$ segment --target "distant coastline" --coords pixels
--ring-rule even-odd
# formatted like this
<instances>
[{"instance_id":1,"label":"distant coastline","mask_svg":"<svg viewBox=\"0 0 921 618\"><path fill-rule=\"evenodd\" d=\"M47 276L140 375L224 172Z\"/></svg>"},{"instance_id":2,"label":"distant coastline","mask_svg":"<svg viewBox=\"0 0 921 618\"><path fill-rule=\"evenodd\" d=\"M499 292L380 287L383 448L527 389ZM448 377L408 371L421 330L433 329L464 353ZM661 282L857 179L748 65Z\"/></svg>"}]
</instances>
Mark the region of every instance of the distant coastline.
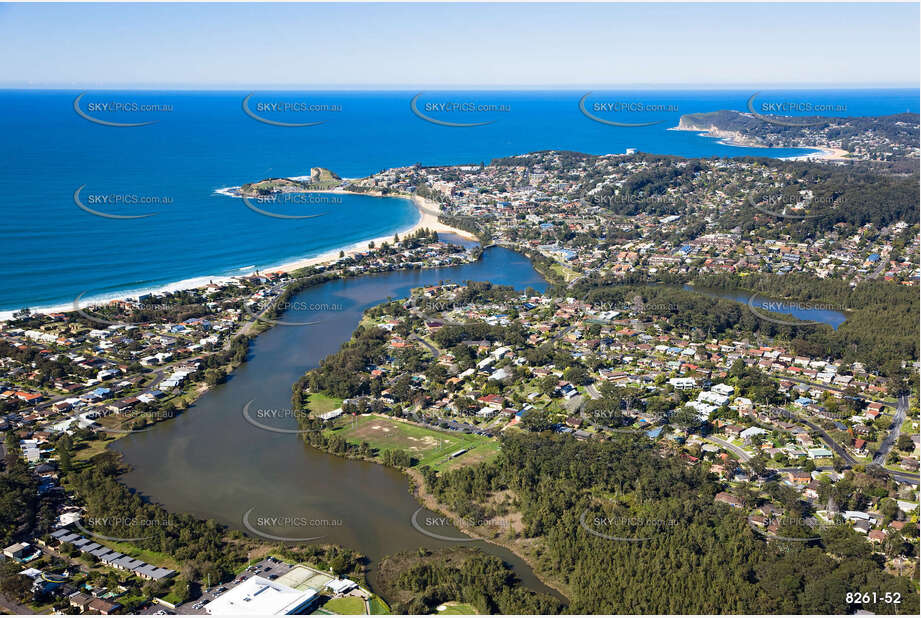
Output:
<instances>
[{"instance_id":1,"label":"distant coastline","mask_svg":"<svg viewBox=\"0 0 921 618\"><path fill-rule=\"evenodd\" d=\"M700 137L714 139L721 145L732 147L758 148L772 150L770 146L750 141L741 134L737 132L722 130L712 127L682 127L681 125L667 129L671 131L694 132ZM820 160L847 160L847 151L838 148L814 146L801 148L812 151L805 154L785 157L780 157L780 160L795 161Z\"/></svg>"}]
</instances>

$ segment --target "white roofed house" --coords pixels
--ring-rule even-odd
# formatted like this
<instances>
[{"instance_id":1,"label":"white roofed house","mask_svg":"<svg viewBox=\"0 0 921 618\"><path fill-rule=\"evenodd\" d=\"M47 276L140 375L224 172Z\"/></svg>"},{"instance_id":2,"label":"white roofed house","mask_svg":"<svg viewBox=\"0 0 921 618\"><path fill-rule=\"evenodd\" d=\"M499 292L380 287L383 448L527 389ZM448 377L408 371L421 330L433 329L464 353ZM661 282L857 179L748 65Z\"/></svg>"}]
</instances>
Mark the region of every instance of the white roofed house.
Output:
<instances>
[{"instance_id":1,"label":"white roofed house","mask_svg":"<svg viewBox=\"0 0 921 618\"><path fill-rule=\"evenodd\" d=\"M348 579L336 579L327 583L327 587L335 594L343 594L357 587L356 583Z\"/></svg>"},{"instance_id":2,"label":"white roofed house","mask_svg":"<svg viewBox=\"0 0 921 618\"><path fill-rule=\"evenodd\" d=\"M712 391L701 392L698 396L698 401L715 405L715 406L720 407L728 404L730 400L728 396Z\"/></svg>"},{"instance_id":3,"label":"white roofed house","mask_svg":"<svg viewBox=\"0 0 921 618\"><path fill-rule=\"evenodd\" d=\"M757 427L750 427L740 432L740 436L745 442L750 442L753 437L759 435L763 435L768 433L767 431L761 428Z\"/></svg>"},{"instance_id":4,"label":"white roofed house","mask_svg":"<svg viewBox=\"0 0 921 618\"><path fill-rule=\"evenodd\" d=\"M685 406L693 409L698 413L698 418L702 421L708 421L714 411L718 410L717 406L699 401L692 401L685 404Z\"/></svg>"},{"instance_id":5,"label":"white roofed house","mask_svg":"<svg viewBox=\"0 0 921 618\"><path fill-rule=\"evenodd\" d=\"M696 388L696 381L694 378L686 377L680 377L676 378L670 378L667 382L677 390L686 390Z\"/></svg>"}]
</instances>

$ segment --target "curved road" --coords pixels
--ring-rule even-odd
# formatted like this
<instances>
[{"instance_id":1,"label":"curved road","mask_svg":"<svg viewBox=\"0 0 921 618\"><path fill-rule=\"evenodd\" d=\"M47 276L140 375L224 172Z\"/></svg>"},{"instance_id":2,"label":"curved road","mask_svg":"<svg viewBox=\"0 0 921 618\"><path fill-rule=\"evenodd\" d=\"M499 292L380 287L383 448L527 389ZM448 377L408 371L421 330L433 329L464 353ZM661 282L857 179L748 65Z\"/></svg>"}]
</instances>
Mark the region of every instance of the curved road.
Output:
<instances>
[{"instance_id":1,"label":"curved road","mask_svg":"<svg viewBox=\"0 0 921 618\"><path fill-rule=\"evenodd\" d=\"M740 458L742 462L749 462L753 457L743 449L727 441L709 435L706 439L732 452Z\"/></svg>"}]
</instances>

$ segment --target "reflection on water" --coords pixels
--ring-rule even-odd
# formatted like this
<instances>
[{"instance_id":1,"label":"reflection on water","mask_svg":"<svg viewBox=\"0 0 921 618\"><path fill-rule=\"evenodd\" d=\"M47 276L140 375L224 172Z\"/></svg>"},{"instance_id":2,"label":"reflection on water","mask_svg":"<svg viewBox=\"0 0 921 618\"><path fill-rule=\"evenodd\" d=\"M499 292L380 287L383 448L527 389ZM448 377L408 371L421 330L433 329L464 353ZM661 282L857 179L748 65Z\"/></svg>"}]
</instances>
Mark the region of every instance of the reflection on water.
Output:
<instances>
[{"instance_id":1,"label":"reflection on water","mask_svg":"<svg viewBox=\"0 0 921 618\"><path fill-rule=\"evenodd\" d=\"M391 297L407 297L411 289L445 280L476 280L544 290L546 285L524 257L503 248L489 248L479 262L452 268L404 271L330 282L303 292L296 297L298 307L328 307L336 310L286 312L285 322L319 322L313 326L276 326L254 339L250 360L233 374L232 379L205 394L188 412L145 433L128 436L113 445L133 468L122 477L125 483L169 510L211 519L239 529L247 528L266 535L302 539L321 537L317 542L334 543L356 549L374 561L399 551L458 544L425 536L413 527L410 519L418 508L403 474L380 465L337 457L311 448L296 434L282 434L258 428L243 418L243 408L250 400L253 413L261 409L271 426L296 428L298 422L290 410L292 383L347 341L366 309ZM549 593L523 561L502 548L482 542L473 544L513 565L518 576L528 587ZM451 527L450 537L464 536Z\"/></svg>"},{"instance_id":2,"label":"reflection on water","mask_svg":"<svg viewBox=\"0 0 921 618\"><path fill-rule=\"evenodd\" d=\"M835 330L845 321L847 316L842 312L828 308L819 303L808 303L775 299L760 294L754 295L750 292L744 291L702 288L686 285L682 288L709 296L732 300L755 307L758 311L757 315L761 317L776 313L780 315L792 315L799 320L806 322L821 323L829 325Z\"/></svg>"}]
</instances>

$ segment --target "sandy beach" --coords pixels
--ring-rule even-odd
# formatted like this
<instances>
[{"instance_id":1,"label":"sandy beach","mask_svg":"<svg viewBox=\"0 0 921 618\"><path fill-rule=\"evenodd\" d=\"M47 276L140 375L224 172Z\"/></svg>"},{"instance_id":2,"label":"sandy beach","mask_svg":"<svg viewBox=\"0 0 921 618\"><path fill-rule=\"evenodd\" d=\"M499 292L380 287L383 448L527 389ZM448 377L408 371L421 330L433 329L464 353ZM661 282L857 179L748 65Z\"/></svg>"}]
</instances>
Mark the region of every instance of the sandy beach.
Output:
<instances>
[{"instance_id":1,"label":"sandy beach","mask_svg":"<svg viewBox=\"0 0 921 618\"><path fill-rule=\"evenodd\" d=\"M808 147L818 149L821 152L805 155L781 158L784 160L791 161L825 160L830 161L844 161L851 160L849 152L840 148L824 147Z\"/></svg>"},{"instance_id":2,"label":"sandy beach","mask_svg":"<svg viewBox=\"0 0 921 618\"><path fill-rule=\"evenodd\" d=\"M348 256L368 251L370 243L374 243L375 247L379 247L382 242L392 243L393 235L363 241L329 251L317 256L284 263L276 266L262 268L262 272L290 272L304 267L330 263L338 259L341 250ZM411 199L419 212L420 218L413 226L397 232L401 237L412 234L421 229L427 229L442 233L452 233L471 240L477 240L474 236L468 232L438 222L438 216L441 211L439 204L431 200L413 195ZM361 195L371 195L377 197L406 197L404 196L383 196L379 193L372 192L362 193L347 191L340 189L334 189L329 191L320 191L316 193L349 193Z\"/></svg>"},{"instance_id":3,"label":"sandy beach","mask_svg":"<svg viewBox=\"0 0 921 618\"><path fill-rule=\"evenodd\" d=\"M388 235L355 243L328 251L316 256L268 266L258 265L239 275L222 274L201 276L145 289L131 289L95 297L81 299L76 308L74 302L44 307L31 307L30 312L44 314L61 313L117 300L136 298L141 295L163 293L198 288L213 283L220 284L238 277L248 276L256 272L290 272L304 267L331 263L339 259L340 250L349 256L368 251L371 241L378 248L384 242L392 243L394 236ZM452 233L471 240L477 239L468 232L440 223L437 218L441 208L436 202L417 196L410 197L419 213L419 219L414 225L396 232L401 238L422 229L427 229L442 233ZM17 310L1 310L0 321L9 320ZM359 193L336 189L326 191L317 191L316 193ZM378 193L360 193L380 197L401 197L407 200L407 196L383 196ZM381 200L381 205L386 206L388 200Z\"/></svg>"}]
</instances>

